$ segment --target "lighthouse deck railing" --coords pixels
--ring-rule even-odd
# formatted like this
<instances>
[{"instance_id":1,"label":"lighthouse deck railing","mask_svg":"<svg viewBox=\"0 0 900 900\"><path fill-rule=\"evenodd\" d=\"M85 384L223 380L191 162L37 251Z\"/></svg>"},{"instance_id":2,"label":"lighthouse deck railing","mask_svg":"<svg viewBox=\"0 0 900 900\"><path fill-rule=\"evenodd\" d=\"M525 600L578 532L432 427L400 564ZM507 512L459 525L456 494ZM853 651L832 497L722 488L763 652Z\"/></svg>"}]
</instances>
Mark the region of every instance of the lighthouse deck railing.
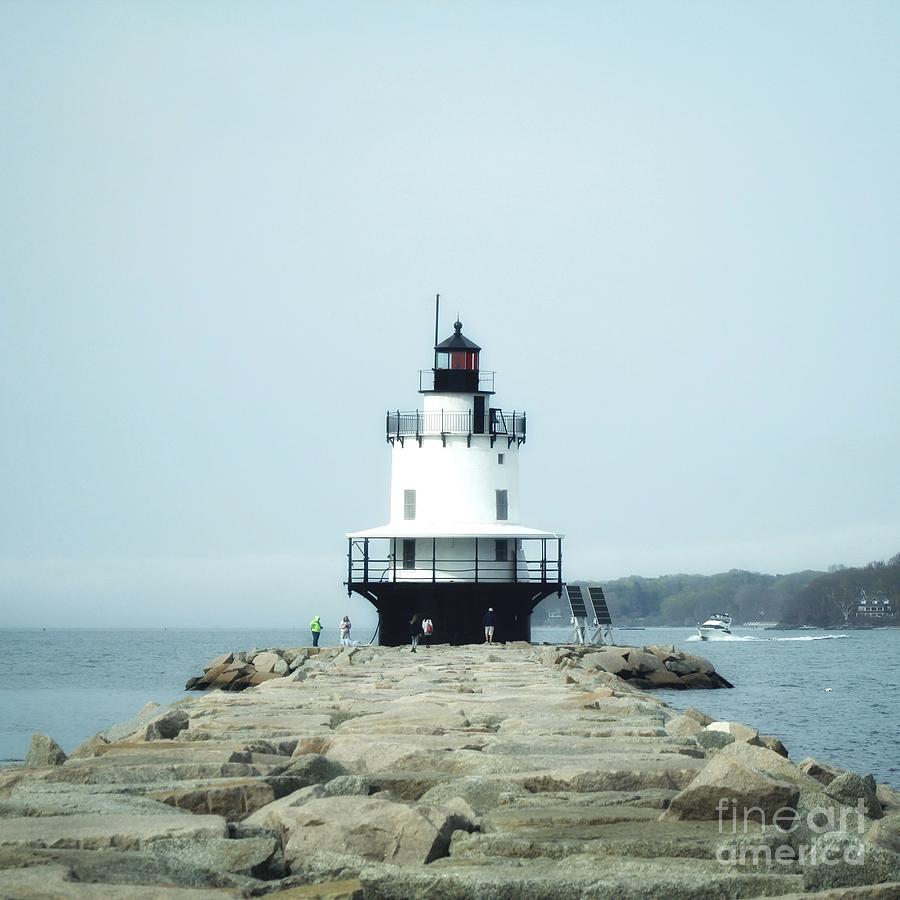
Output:
<instances>
[{"instance_id":1,"label":"lighthouse deck railing","mask_svg":"<svg viewBox=\"0 0 900 900\"><path fill-rule=\"evenodd\" d=\"M397 554L377 550L369 545L380 543L385 539L349 539L347 588L389 582L448 583L455 582L478 583L511 583L524 582L562 587L562 554L561 539L532 538L522 540L522 552L512 559L501 561L486 553L479 558L478 551L470 558L444 558L436 554L437 541L432 541L432 554L418 555L409 564Z\"/></svg>"},{"instance_id":2,"label":"lighthouse deck railing","mask_svg":"<svg viewBox=\"0 0 900 900\"><path fill-rule=\"evenodd\" d=\"M489 435L492 444L498 438L507 438L509 442L524 443L526 436L526 416L524 412L505 412L501 409L491 408L482 415L476 415L473 410L459 411L432 410L388 411L386 415L386 440L391 443L411 438L421 441L423 436L440 436L444 438L450 435L466 436L470 440L473 435Z\"/></svg>"},{"instance_id":3,"label":"lighthouse deck railing","mask_svg":"<svg viewBox=\"0 0 900 900\"><path fill-rule=\"evenodd\" d=\"M477 373L477 391L491 393L494 391L495 377L495 372L491 370L479 370ZM435 389L435 369L424 369L419 371L419 392L427 392ZM455 369L450 371L456 373L462 373L470 370Z\"/></svg>"}]
</instances>

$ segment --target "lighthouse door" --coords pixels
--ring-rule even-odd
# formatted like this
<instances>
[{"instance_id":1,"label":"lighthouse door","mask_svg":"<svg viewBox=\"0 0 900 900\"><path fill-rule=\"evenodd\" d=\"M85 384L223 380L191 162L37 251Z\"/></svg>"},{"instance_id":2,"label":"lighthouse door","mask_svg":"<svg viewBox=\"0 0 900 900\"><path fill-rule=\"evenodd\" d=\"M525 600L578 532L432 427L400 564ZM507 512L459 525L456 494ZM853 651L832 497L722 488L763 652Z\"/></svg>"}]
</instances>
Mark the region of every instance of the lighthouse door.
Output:
<instances>
[{"instance_id":1,"label":"lighthouse door","mask_svg":"<svg viewBox=\"0 0 900 900\"><path fill-rule=\"evenodd\" d=\"M477 394L474 398L474 412L473 433L478 434L485 434L485 397Z\"/></svg>"}]
</instances>

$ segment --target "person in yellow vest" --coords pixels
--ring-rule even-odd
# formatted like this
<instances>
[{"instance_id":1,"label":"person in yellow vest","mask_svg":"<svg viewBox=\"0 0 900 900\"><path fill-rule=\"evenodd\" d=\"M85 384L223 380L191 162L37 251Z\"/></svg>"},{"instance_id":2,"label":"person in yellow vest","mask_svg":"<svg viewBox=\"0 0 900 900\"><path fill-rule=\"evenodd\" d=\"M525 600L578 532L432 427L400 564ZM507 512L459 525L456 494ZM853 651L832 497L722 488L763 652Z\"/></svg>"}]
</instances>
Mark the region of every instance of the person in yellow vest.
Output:
<instances>
[{"instance_id":1,"label":"person in yellow vest","mask_svg":"<svg viewBox=\"0 0 900 900\"><path fill-rule=\"evenodd\" d=\"M319 638L323 627L321 623L319 615L315 615L309 625L312 636L312 642L314 647L318 647Z\"/></svg>"}]
</instances>

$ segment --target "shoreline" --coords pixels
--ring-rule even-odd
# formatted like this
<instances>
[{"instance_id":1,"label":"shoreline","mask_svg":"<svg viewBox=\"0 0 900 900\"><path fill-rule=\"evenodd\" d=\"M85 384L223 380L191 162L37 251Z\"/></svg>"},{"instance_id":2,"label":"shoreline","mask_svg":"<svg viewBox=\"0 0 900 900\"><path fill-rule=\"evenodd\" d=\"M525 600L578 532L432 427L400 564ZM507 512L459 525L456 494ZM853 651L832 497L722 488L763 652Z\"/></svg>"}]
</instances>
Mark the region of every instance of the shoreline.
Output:
<instances>
[{"instance_id":1,"label":"shoreline","mask_svg":"<svg viewBox=\"0 0 900 900\"><path fill-rule=\"evenodd\" d=\"M22 897L106 897L114 882L121 896L181 897L185 891L215 890L218 897L255 896L317 884L333 898L397 898L422 894L579 897L599 880L606 886L596 897L708 897L710 889L731 897L790 894L842 884L900 879L900 854L888 848L893 834L880 816L900 813L900 794L881 785L875 798L868 780L812 760L794 764L778 741L741 722L716 722L695 708L679 713L658 697L605 670L595 647L496 645L425 649L358 647L309 653L288 677L273 677L241 693L207 692L143 714L87 741L60 764L0 771L0 847L8 865L0 871L0 892ZM773 800L792 805L799 820L823 804L845 815L845 830L787 835L754 825L741 835L725 834L710 798L717 793L773 813ZM863 849L869 862L857 868L824 866L801 852L836 842ZM791 858L765 866L725 865L719 856L776 844ZM45 742L34 762L50 762L56 750ZM853 793L864 808L854 814Z\"/></svg>"}]
</instances>

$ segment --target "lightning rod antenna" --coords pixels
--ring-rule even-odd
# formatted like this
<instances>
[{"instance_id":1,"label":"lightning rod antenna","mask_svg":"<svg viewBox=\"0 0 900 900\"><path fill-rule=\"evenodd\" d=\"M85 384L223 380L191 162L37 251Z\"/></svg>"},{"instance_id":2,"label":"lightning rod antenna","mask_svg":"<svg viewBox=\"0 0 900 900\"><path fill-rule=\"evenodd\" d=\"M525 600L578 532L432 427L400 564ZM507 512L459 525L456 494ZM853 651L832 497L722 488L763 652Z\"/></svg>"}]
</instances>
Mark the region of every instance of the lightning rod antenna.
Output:
<instances>
[{"instance_id":1,"label":"lightning rod antenna","mask_svg":"<svg viewBox=\"0 0 900 900\"><path fill-rule=\"evenodd\" d=\"M436 350L439 340L439 311L440 295L436 293L435 318L435 339L434 343L435 347L434 356L434 369L437 369L438 356L437 349Z\"/></svg>"}]
</instances>

